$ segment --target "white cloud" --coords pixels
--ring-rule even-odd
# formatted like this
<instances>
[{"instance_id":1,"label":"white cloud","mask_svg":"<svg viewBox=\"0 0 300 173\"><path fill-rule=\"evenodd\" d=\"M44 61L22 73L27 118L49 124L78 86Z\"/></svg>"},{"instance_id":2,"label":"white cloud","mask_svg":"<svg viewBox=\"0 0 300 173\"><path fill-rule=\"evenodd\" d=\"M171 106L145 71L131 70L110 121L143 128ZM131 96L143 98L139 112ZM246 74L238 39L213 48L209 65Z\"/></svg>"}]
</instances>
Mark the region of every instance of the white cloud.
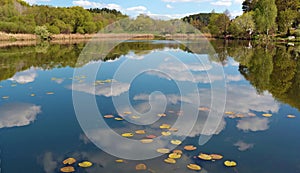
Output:
<instances>
[{"instance_id":1,"label":"white cloud","mask_svg":"<svg viewBox=\"0 0 300 173\"><path fill-rule=\"evenodd\" d=\"M245 1L243 0L234 0L234 3L241 4Z\"/></svg>"},{"instance_id":2,"label":"white cloud","mask_svg":"<svg viewBox=\"0 0 300 173\"><path fill-rule=\"evenodd\" d=\"M46 152L43 157L42 159L42 163L44 168L44 171L47 173L53 173L57 167L57 162L54 160L52 152Z\"/></svg>"},{"instance_id":3,"label":"white cloud","mask_svg":"<svg viewBox=\"0 0 300 173\"><path fill-rule=\"evenodd\" d=\"M252 117L250 118L244 118L238 121L237 126L238 129L245 131L263 131L268 129L269 127L269 119L267 118Z\"/></svg>"},{"instance_id":4,"label":"white cloud","mask_svg":"<svg viewBox=\"0 0 300 173\"><path fill-rule=\"evenodd\" d=\"M83 83L73 84L73 85L66 87L75 91L78 91L94 95L102 95L108 97L114 96L118 96L125 92L126 92L129 90L130 84L126 83L120 83L122 82L113 81L115 82L102 84L95 86L92 84Z\"/></svg>"},{"instance_id":5,"label":"white cloud","mask_svg":"<svg viewBox=\"0 0 300 173\"><path fill-rule=\"evenodd\" d=\"M211 5L220 6L227 6L228 7L232 5L232 4L231 0L218 0L220 1L211 2Z\"/></svg>"},{"instance_id":6,"label":"white cloud","mask_svg":"<svg viewBox=\"0 0 300 173\"><path fill-rule=\"evenodd\" d=\"M136 6L134 7L126 8L126 11L133 11L139 13L143 13L147 11L147 8L144 6Z\"/></svg>"},{"instance_id":7,"label":"white cloud","mask_svg":"<svg viewBox=\"0 0 300 173\"><path fill-rule=\"evenodd\" d=\"M240 16L244 13L243 12L242 10L236 10L231 12L230 13L231 17L234 18L238 16Z\"/></svg>"},{"instance_id":8,"label":"white cloud","mask_svg":"<svg viewBox=\"0 0 300 173\"><path fill-rule=\"evenodd\" d=\"M24 84L25 83L29 83L34 81L37 76L37 73L36 72L33 68L22 72L18 72L11 78L8 80L16 81L16 82Z\"/></svg>"},{"instance_id":9,"label":"white cloud","mask_svg":"<svg viewBox=\"0 0 300 173\"><path fill-rule=\"evenodd\" d=\"M104 8L113 9L120 10L122 9L120 5L111 3L109 4L102 3L98 2L96 2L85 0L75 0L71 3L73 3L73 5L81 6L85 8Z\"/></svg>"},{"instance_id":10,"label":"white cloud","mask_svg":"<svg viewBox=\"0 0 300 173\"><path fill-rule=\"evenodd\" d=\"M169 4L168 5L167 3L166 8L171 9L174 7Z\"/></svg>"},{"instance_id":11,"label":"white cloud","mask_svg":"<svg viewBox=\"0 0 300 173\"><path fill-rule=\"evenodd\" d=\"M168 2L173 2L171 3L180 2L203 2L212 1L210 0L163 0L161 1Z\"/></svg>"},{"instance_id":12,"label":"white cloud","mask_svg":"<svg viewBox=\"0 0 300 173\"><path fill-rule=\"evenodd\" d=\"M244 79L242 76L243 75L238 74L240 75L226 75L226 79L229 81L240 81Z\"/></svg>"},{"instance_id":13,"label":"white cloud","mask_svg":"<svg viewBox=\"0 0 300 173\"><path fill-rule=\"evenodd\" d=\"M250 143L246 143L243 141L239 141L237 142L233 145L238 147L238 150L243 151L245 151L249 149L254 147L254 144Z\"/></svg>"},{"instance_id":14,"label":"white cloud","mask_svg":"<svg viewBox=\"0 0 300 173\"><path fill-rule=\"evenodd\" d=\"M30 4L35 4L39 2L49 2L52 0L23 0L26 2Z\"/></svg>"},{"instance_id":15,"label":"white cloud","mask_svg":"<svg viewBox=\"0 0 300 173\"><path fill-rule=\"evenodd\" d=\"M9 104L7 104L0 107L0 128L9 127L16 127L29 125L31 123L35 120L37 116L41 111L41 108L42 107L31 104L23 103L14 103L16 104L11 103Z\"/></svg>"}]
</instances>

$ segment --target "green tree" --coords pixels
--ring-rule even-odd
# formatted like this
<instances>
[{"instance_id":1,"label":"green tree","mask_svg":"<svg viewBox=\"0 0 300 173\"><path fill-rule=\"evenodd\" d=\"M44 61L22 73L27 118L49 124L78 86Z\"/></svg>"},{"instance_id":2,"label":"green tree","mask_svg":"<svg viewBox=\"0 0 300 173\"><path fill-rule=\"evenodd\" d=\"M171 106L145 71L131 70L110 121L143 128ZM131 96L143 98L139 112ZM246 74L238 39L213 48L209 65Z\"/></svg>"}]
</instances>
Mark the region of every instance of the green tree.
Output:
<instances>
[{"instance_id":1,"label":"green tree","mask_svg":"<svg viewBox=\"0 0 300 173\"><path fill-rule=\"evenodd\" d=\"M261 33L269 35L270 28L271 29L275 29L276 23L277 12L277 8L275 2L275 0L259 0L256 5L255 10L255 21L258 32Z\"/></svg>"},{"instance_id":2,"label":"green tree","mask_svg":"<svg viewBox=\"0 0 300 173\"><path fill-rule=\"evenodd\" d=\"M227 34L230 21L230 20L229 16L224 13L218 14L219 13L215 13L211 15L210 20L208 27L210 31L211 34L218 37L223 36L225 36Z\"/></svg>"},{"instance_id":3,"label":"green tree","mask_svg":"<svg viewBox=\"0 0 300 173\"><path fill-rule=\"evenodd\" d=\"M39 36L40 39L45 40L49 39L50 35L49 31L48 31L46 26L37 26L35 29L35 33L38 37Z\"/></svg>"},{"instance_id":4,"label":"green tree","mask_svg":"<svg viewBox=\"0 0 300 173\"><path fill-rule=\"evenodd\" d=\"M230 25L230 33L234 35L236 37L241 37L246 38L251 37L251 35L255 30L255 25L253 17L253 12L247 12L249 13L245 13L242 15L233 20Z\"/></svg>"}]
</instances>

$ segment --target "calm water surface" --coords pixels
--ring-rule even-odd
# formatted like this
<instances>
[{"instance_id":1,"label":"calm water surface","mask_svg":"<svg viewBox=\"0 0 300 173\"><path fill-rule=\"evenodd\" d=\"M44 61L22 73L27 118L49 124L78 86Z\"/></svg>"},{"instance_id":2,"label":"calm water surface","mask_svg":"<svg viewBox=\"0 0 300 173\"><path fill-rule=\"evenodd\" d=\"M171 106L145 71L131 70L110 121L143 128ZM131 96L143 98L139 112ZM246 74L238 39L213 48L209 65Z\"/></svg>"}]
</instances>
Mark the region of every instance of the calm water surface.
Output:
<instances>
[{"instance_id":1,"label":"calm water surface","mask_svg":"<svg viewBox=\"0 0 300 173\"><path fill-rule=\"evenodd\" d=\"M84 47L84 43L72 45L59 45L17 46L0 48L0 168L2 173L39 172L58 172L63 165L62 161L68 157L74 157L79 161L88 160L94 163L92 167L85 169L75 166L76 172L135 172L135 165L139 163L145 163L149 169L144 172L194 172L186 168L187 163L195 163L202 166L202 172L221 173L252 173L256 172L265 173L300 172L300 141L299 137L300 127L300 55L300 46L288 47L284 45L258 45L241 42L229 42L215 41L211 43L216 52L212 52L198 41L188 41L184 42L187 47L174 41L128 41L118 45L106 55L89 56L76 65L76 61ZM165 95L154 95L155 101L159 104L162 99L167 99L166 109L163 113L167 115L151 125L138 125L125 121L118 121L114 119L105 119L106 123L119 134L142 129L146 131L146 135L135 135L132 139L141 139L150 134L161 136L159 126L163 123L173 124L180 115L180 104L189 104L195 102L195 96L187 92L181 97L177 82L187 86L196 85L200 95L200 108L210 108L211 103L210 90L212 83L218 84L222 76L213 75L208 78L207 73L214 66L220 66L224 68L227 95L225 111L234 113L234 115L224 114L215 131L202 131L208 114L207 110L201 109L198 114L198 120L186 139L175 149L182 149L186 145L192 144L198 148L194 151L185 151L176 164L172 165L163 162L167 155L144 161L135 161L127 160L123 163L115 163L118 157L112 156L102 151L88 139L77 121L72 100L72 92L81 93L85 95L91 95L96 98L98 108L102 115L110 114L120 118L127 109L127 105L121 105L119 113L114 106L112 98L128 94L130 102L137 112L144 113L150 110L149 97L155 90ZM102 82L108 79L114 79L114 75L121 67L127 69L129 73L136 70L155 66L167 73L161 73L157 71L146 71L137 75L131 83L119 79L112 82L118 84L117 90L110 91L111 82ZM220 161L205 161L195 157L201 152L222 154L225 158ZM79 76L73 75L75 69L85 71L96 67L101 64L96 77L97 83L88 74ZM198 142L200 135L214 135L208 142L200 146ZM239 164L234 168L227 168L222 164L226 159L235 161ZM103 41L99 45L104 46L115 45L113 41ZM185 64L184 68L170 57L175 57ZM272 117L263 117L267 113L272 114ZM297 118L287 118L292 114ZM195 78L188 77L191 72ZM204 63L199 65L198 58ZM131 120L138 118L131 116Z\"/></svg>"}]
</instances>

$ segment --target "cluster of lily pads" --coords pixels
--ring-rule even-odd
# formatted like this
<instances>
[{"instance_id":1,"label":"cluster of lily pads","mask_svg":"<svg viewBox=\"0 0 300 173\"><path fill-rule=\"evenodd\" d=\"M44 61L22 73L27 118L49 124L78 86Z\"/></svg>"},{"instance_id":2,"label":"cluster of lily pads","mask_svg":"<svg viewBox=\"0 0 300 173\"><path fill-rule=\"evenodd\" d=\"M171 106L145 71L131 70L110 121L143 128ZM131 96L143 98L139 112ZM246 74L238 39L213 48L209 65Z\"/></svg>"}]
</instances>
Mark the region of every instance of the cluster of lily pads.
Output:
<instances>
[{"instance_id":1,"label":"cluster of lily pads","mask_svg":"<svg viewBox=\"0 0 300 173\"><path fill-rule=\"evenodd\" d=\"M66 159L62 162L65 166L60 169L60 171L66 173L75 172L75 167L71 165L73 165L77 162L75 158L73 158L71 157ZM87 168L92 166L93 164L92 162L88 161L82 161L84 162L80 162L79 161L78 166L82 168Z\"/></svg>"}]
</instances>

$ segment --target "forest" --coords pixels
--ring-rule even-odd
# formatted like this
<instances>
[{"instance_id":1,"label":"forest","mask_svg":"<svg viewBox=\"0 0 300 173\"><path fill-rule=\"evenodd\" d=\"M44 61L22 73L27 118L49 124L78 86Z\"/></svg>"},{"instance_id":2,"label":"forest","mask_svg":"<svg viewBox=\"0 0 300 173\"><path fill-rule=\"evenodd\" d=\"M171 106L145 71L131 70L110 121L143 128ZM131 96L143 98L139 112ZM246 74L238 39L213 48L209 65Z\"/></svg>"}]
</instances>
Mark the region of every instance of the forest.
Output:
<instances>
[{"instance_id":1,"label":"forest","mask_svg":"<svg viewBox=\"0 0 300 173\"><path fill-rule=\"evenodd\" d=\"M210 13L201 13L188 16L179 19L165 20L153 19L146 15L141 14L134 19L127 16L119 11L105 8L101 9L86 9L77 6L71 7L56 7L36 5L32 6L21 0L0 0L0 31L8 33L28 33L40 35L45 38L52 34L69 34L73 33L86 34L96 33L104 28L108 32L130 32L149 33L162 35L169 34L187 34L201 32L210 34L214 37L225 38L232 38L253 39L263 36L276 36L283 37L294 36L298 39L300 36L300 0L245 0L242 4L243 14L232 19L228 10L226 10L222 13L216 13L214 10Z\"/></svg>"}]
</instances>

